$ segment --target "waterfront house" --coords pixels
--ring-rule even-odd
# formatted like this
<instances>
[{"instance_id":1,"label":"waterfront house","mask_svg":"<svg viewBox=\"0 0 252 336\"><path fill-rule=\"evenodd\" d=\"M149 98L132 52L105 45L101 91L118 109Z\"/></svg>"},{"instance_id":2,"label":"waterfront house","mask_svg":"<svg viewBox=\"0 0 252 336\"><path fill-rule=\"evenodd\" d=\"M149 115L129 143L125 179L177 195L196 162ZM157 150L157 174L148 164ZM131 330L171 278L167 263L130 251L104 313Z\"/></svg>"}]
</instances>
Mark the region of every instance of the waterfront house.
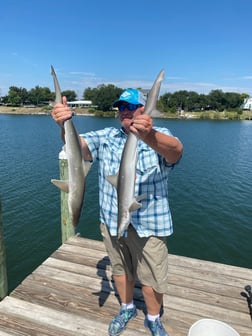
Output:
<instances>
[{"instance_id":1,"label":"waterfront house","mask_svg":"<svg viewBox=\"0 0 252 336\"><path fill-rule=\"evenodd\" d=\"M243 104L241 106L242 109L245 110L252 110L252 97L247 97L249 98L245 98Z\"/></svg>"}]
</instances>

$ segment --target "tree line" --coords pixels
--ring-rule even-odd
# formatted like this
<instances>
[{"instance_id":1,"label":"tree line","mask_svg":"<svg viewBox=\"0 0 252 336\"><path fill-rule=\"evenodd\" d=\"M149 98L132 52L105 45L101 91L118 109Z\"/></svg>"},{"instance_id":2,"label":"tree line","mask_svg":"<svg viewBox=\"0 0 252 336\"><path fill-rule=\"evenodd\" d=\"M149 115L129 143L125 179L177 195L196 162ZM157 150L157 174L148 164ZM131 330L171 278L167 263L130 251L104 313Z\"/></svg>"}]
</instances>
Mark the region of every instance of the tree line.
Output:
<instances>
[{"instance_id":1,"label":"tree line","mask_svg":"<svg viewBox=\"0 0 252 336\"><path fill-rule=\"evenodd\" d=\"M20 106L31 105L38 106L47 105L51 102L55 100L55 93L51 91L48 87L41 87L37 86L29 90L21 87L11 86L9 90L7 95L0 98L1 100L1 104L12 106ZM75 92L71 90L68 90L61 93L67 97L69 101L75 100L77 96Z\"/></svg>"},{"instance_id":2,"label":"tree line","mask_svg":"<svg viewBox=\"0 0 252 336\"><path fill-rule=\"evenodd\" d=\"M214 110L219 112L231 110L240 110L245 98L249 97L249 95L245 93L225 92L218 90L213 90L208 94L202 94L192 91L181 90L173 93L168 92L160 96L158 103L158 109L163 112L176 113L181 110L191 112ZM0 98L1 100L1 104L12 106L25 106L29 105L40 106L47 105L55 99L55 93L51 91L48 87L41 87L37 86L29 90L21 87L11 86L6 96ZM111 84L106 85L102 84L95 88L91 88L89 87L84 90L82 98L86 100L91 100L95 109L102 111L111 111L113 102L119 97L123 90ZM72 90L67 90L62 92L62 95L66 96L68 101L75 101L78 95Z\"/></svg>"}]
</instances>

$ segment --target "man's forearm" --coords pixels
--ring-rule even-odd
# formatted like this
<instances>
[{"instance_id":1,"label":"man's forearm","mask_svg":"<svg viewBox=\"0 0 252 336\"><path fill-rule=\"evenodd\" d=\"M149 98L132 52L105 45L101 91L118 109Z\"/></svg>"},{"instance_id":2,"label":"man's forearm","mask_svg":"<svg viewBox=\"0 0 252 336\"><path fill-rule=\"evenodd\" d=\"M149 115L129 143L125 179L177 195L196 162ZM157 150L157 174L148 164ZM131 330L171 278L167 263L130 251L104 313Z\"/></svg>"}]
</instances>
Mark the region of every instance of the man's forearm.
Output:
<instances>
[{"instance_id":1,"label":"man's forearm","mask_svg":"<svg viewBox=\"0 0 252 336\"><path fill-rule=\"evenodd\" d=\"M144 142L147 144L162 156L166 159L166 161L172 164L177 162L181 156L183 151L183 146L181 143L176 137L168 135L152 129L148 135L144 138Z\"/></svg>"}]
</instances>

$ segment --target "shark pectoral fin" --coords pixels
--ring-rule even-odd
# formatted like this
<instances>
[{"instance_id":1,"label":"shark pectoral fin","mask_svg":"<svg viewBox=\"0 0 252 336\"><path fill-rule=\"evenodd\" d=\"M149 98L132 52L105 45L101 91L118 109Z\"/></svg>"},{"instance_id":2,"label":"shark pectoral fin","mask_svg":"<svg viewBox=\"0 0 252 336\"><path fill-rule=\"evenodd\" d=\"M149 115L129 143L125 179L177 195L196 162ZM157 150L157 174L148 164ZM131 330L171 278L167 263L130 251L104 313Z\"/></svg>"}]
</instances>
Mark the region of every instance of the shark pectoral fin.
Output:
<instances>
[{"instance_id":1,"label":"shark pectoral fin","mask_svg":"<svg viewBox=\"0 0 252 336\"><path fill-rule=\"evenodd\" d=\"M136 201L138 202L142 200L147 198L147 194L146 193L141 195L140 195L136 197Z\"/></svg>"},{"instance_id":2,"label":"shark pectoral fin","mask_svg":"<svg viewBox=\"0 0 252 336\"><path fill-rule=\"evenodd\" d=\"M68 181L64 180L61 180L51 179L51 182L61 190L67 193L69 192L69 185Z\"/></svg>"},{"instance_id":3,"label":"shark pectoral fin","mask_svg":"<svg viewBox=\"0 0 252 336\"><path fill-rule=\"evenodd\" d=\"M130 205L129 209L130 213L132 211L138 210L142 205L142 204L138 202L146 198L147 198L147 194L143 194L138 196L134 199L134 200L132 204Z\"/></svg>"},{"instance_id":4,"label":"shark pectoral fin","mask_svg":"<svg viewBox=\"0 0 252 336\"><path fill-rule=\"evenodd\" d=\"M129 209L130 212L140 209L139 208L143 205L135 200L134 201L130 206Z\"/></svg>"},{"instance_id":5,"label":"shark pectoral fin","mask_svg":"<svg viewBox=\"0 0 252 336\"><path fill-rule=\"evenodd\" d=\"M88 161L83 161L83 168L85 175L86 177L92 165L92 162Z\"/></svg>"},{"instance_id":6,"label":"shark pectoral fin","mask_svg":"<svg viewBox=\"0 0 252 336\"><path fill-rule=\"evenodd\" d=\"M110 183L116 188L117 188L118 184L118 173L114 175L110 175L106 176L106 180Z\"/></svg>"}]
</instances>

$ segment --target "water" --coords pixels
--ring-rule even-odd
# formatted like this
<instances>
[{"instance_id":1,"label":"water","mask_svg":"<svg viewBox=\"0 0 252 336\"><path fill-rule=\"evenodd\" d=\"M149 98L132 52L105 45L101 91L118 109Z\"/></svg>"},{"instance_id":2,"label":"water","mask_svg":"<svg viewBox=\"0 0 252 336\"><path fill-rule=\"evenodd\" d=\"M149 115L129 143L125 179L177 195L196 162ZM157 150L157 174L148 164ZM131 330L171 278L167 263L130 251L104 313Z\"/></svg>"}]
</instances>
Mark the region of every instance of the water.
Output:
<instances>
[{"instance_id":1,"label":"water","mask_svg":"<svg viewBox=\"0 0 252 336\"><path fill-rule=\"evenodd\" d=\"M252 268L252 246L251 242L252 232L251 218L252 214L252 121L223 121L167 120L155 120L155 125L168 127L184 143L184 155L178 166L171 172L169 185L170 201L174 223L174 234L167 240L170 253L245 267ZM62 145L59 128L52 120L50 116L22 116L0 115L0 193L2 204L5 244L6 248L9 291L13 289L54 251L61 245L60 218L60 194L57 188L49 182L51 178L59 178L58 154ZM100 240L98 207L97 164L88 175L84 209L77 231L84 237ZM118 126L118 120L111 118L76 117L74 121L79 133L112 125Z\"/></svg>"}]
</instances>

